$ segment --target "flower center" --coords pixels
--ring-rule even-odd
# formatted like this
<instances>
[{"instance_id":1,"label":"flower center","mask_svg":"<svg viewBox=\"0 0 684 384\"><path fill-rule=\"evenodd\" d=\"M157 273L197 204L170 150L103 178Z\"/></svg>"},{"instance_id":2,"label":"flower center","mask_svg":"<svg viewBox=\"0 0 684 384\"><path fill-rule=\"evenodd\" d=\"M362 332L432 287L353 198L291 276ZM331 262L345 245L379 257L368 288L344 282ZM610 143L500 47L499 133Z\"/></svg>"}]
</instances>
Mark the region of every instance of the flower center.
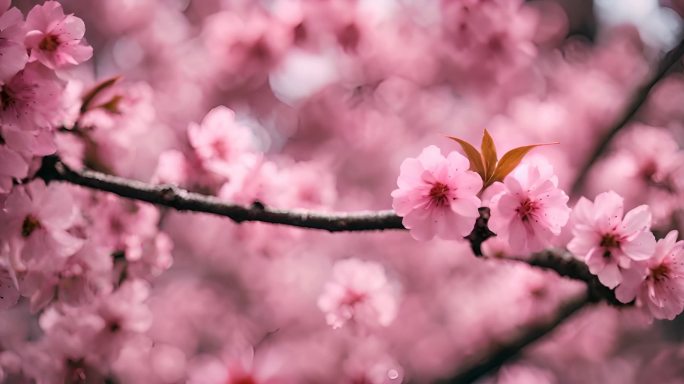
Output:
<instances>
[{"instance_id":1,"label":"flower center","mask_svg":"<svg viewBox=\"0 0 684 384\"><path fill-rule=\"evenodd\" d=\"M359 304L365 300L366 296L364 293L362 293L356 292L352 290L348 290L342 302L342 304L350 307L354 307L355 305Z\"/></svg>"},{"instance_id":2,"label":"flower center","mask_svg":"<svg viewBox=\"0 0 684 384\"><path fill-rule=\"evenodd\" d=\"M670 276L670 269L667 265L663 264L662 264L650 269L650 277L655 281L662 281L668 279Z\"/></svg>"},{"instance_id":3,"label":"flower center","mask_svg":"<svg viewBox=\"0 0 684 384\"><path fill-rule=\"evenodd\" d=\"M535 210L537 210L537 203L527 198L520 205L516 210L522 221L528 221Z\"/></svg>"},{"instance_id":4,"label":"flower center","mask_svg":"<svg viewBox=\"0 0 684 384\"><path fill-rule=\"evenodd\" d=\"M620 245L620 241L619 237L614 234L604 234L601 240L600 245L601 247L606 248L618 248Z\"/></svg>"},{"instance_id":5,"label":"flower center","mask_svg":"<svg viewBox=\"0 0 684 384\"><path fill-rule=\"evenodd\" d=\"M48 35L43 38L39 44L39 48L44 51L52 52L56 50L60 44L59 40L58 40L57 36L52 35Z\"/></svg>"},{"instance_id":6,"label":"flower center","mask_svg":"<svg viewBox=\"0 0 684 384\"><path fill-rule=\"evenodd\" d=\"M25 219L22 224L21 232L22 236L26 238L30 236L35 230L41 228L42 226L38 219L32 215L28 215Z\"/></svg>"},{"instance_id":7,"label":"flower center","mask_svg":"<svg viewBox=\"0 0 684 384\"><path fill-rule=\"evenodd\" d=\"M1 89L0 87L0 109L2 110L6 110L14 104L15 100L13 96L6 87L2 87Z\"/></svg>"},{"instance_id":8,"label":"flower center","mask_svg":"<svg viewBox=\"0 0 684 384\"><path fill-rule=\"evenodd\" d=\"M429 196L432 202L433 202L438 206L445 206L448 200L449 187L443 183L437 182L432 187L429 192Z\"/></svg>"},{"instance_id":9,"label":"flower center","mask_svg":"<svg viewBox=\"0 0 684 384\"><path fill-rule=\"evenodd\" d=\"M250 375L246 375L237 377L231 379L228 384L255 384L258 382Z\"/></svg>"}]
</instances>

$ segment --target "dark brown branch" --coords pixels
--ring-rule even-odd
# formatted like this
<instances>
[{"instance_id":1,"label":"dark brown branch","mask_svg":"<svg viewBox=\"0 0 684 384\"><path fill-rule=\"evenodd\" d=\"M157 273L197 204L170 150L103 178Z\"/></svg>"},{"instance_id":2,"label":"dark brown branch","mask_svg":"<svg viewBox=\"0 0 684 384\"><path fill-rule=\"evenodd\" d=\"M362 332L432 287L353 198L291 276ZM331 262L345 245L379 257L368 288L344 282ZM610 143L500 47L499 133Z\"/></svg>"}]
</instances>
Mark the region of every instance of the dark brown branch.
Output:
<instances>
[{"instance_id":1,"label":"dark brown branch","mask_svg":"<svg viewBox=\"0 0 684 384\"><path fill-rule=\"evenodd\" d=\"M588 295L582 295L562 304L553 315L541 318L529 325L525 326L523 330L517 335L509 340L480 355L471 362L463 369L456 373L452 377L438 382L444 384L462 384L471 383L483 377L496 371L502 366L518 356L524 348L544 337L569 318L583 308L592 302Z\"/></svg>"},{"instance_id":2,"label":"dark brown branch","mask_svg":"<svg viewBox=\"0 0 684 384\"><path fill-rule=\"evenodd\" d=\"M600 139L597 145L587 160L580 169L577 177L571 189L572 195L578 195L582 190L591 167L604 153L615 136L619 132L631 121L646 101L649 95L656 84L667 75L677 62L679 62L684 54L684 38L675 47L666 54L660 62L656 70L646 82L638 88L625 108L619 119L612 125Z\"/></svg>"},{"instance_id":3,"label":"dark brown branch","mask_svg":"<svg viewBox=\"0 0 684 384\"><path fill-rule=\"evenodd\" d=\"M478 257L483 256L482 249L482 243L492 237L497 235L488 228L488 223L491 213L489 207L481 207L477 210L479 211L479 216L472 231L465 239L469 241L473 252Z\"/></svg>"},{"instance_id":4,"label":"dark brown branch","mask_svg":"<svg viewBox=\"0 0 684 384\"><path fill-rule=\"evenodd\" d=\"M587 286L590 300L594 302L606 301L609 304L615 306L629 306L633 303L621 303L615 296L614 291L600 283L596 275L591 274L586 264L576 258L568 251L561 249L549 249L531 255L529 258L515 260L527 263L532 266L553 271L563 277L584 282Z\"/></svg>"},{"instance_id":5,"label":"dark brown branch","mask_svg":"<svg viewBox=\"0 0 684 384\"><path fill-rule=\"evenodd\" d=\"M227 203L215 197L190 192L171 185L155 185L88 170L77 171L70 168L54 156L44 157L38 176L47 181L54 180L64 181L89 188L113 193L122 197L133 199L171 208L181 211L190 211L208 213L227 217L236 222L256 221L337 232L344 231L359 231L397 229L404 229L401 218L392 211L357 212L351 213L319 212L300 210L285 210L275 209L256 204L250 207Z\"/></svg>"}]
</instances>

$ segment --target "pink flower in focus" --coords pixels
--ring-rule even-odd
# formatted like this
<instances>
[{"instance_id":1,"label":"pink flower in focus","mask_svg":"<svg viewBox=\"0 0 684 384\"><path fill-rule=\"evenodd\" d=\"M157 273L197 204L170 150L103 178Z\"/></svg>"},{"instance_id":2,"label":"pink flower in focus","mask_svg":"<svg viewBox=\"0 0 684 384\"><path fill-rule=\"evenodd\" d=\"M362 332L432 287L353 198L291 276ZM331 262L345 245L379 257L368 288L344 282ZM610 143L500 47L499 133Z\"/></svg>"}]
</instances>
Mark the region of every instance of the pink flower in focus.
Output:
<instances>
[{"instance_id":1,"label":"pink flower in focus","mask_svg":"<svg viewBox=\"0 0 684 384\"><path fill-rule=\"evenodd\" d=\"M13 76L23 68L28 60L26 49L23 43L23 17L20 11L15 7L8 9L10 5L11 1L0 1L0 85Z\"/></svg>"},{"instance_id":2,"label":"pink flower in focus","mask_svg":"<svg viewBox=\"0 0 684 384\"><path fill-rule=\"evenodd\" d=\"M410 230L411 235L418 240L431 240L435 235L444 239L460 239L471 232L479 213L480 200L476 195L482 187L482 180L476 173L468 170L470 162L458 152L452 152L445 158L436 146L429 146L416 158L409 158L402 163L399 177L397 183L399 188L392 192L393 206L398 215L403 217L403 225Z\"/></svg>"},{"instance_id":3,"label":"pink flower in focus","mask_svg":"<svg viewBox=\"0 0 684 384\"><path fill-rule=\"evenodd\" d=\"M670 231L667 236L657 242L653 256L644 263L646 268L641 268L639 264L633 269L626 271L624 281L616 288L616 297L622 302L627 303L637 298L637 305L643 306L654 318L672 320L684 310L684 241L677 241L678 231Z\"/></svg>"},{"instance_id":4,"label":"pink flower in focus","mask_svg":"<svg viewBox=\"0 0 684 384\"><path fill-rule=\"evenodd\" d=\"M30 49L30 61L38 61L49 68L54 69L70 64L76 65L89 59L93 52L92 47L81 43L85 32L85 24L81 19L72 15L65 15L62 8L61 4L55 1L49 1L41 5L35 5L27 15L26 23L28 31L25 38L26 47Z\"/></svg>"},{"instance_id":5,"label":"pink flower in focus","mask_svg":"<svg viewBox=\"0 0 684 384\"><path fill-rule=\"evenodd\" d=\"M649 259L653 253L656 243L654 235L650 232L651 214L647 206L643 205L633 209L626 214L623 220L623 198L615 192L611 191L599 194L593 203L586 198L582 197L574 208L573 214L575 222L573 230L574 237L568 245L568 249L578 257L586 262L592 274L598 275L600 282L610 288L614 288L622 282L622 270L630 268L633 261L641 261Z\"/></svg>"},{"instance_id":6,"label":"pink flower in focus","mask_svg":"<svg viewBox=\"0 0 684 384\"><path fill-rule=\"evenodd\" d=\"M504 180L505 190L492 198L490 205L493 211L489 222L492 230L500 236L507 238L513 253L524 254L539 251L549 246L552 239L560 234L562 227L567 223L571 211L567 204L569 198L558 186L558 179L553 173L552 166L541 164L523 164Z\"/></svg>"},{"instance_id":7,"label":"pink flower in focus","mask_svg":"<svg viewBox=\"0 0 684 384\"><path fill-rule=\"evenodd\" d=\"M326 314L327 323L334 328L340 328L348 321L355 321L368 325L378 324L384 326L389 325L397 315L398 307L398 298L395 288L388 279L383 268L380 264L370 261L364 261L356 259L339 260L334 264L332 281L327 283L323 292L318 301L318 308Z\"/></svg>"},{"instance_id":8,"label":"pink flower in focus","mask_svg":"<svg viewBox=\"0 0 684 384\"><path fill-rule=\"evenodd\" d=\"M222 106L212 109L204 118L201 124L192 123L188 129L188 136L191 144L200 160L207 170L218 173L223 176L230 177L236 167L244 160L243 156L247 155L254 150L254 137L248 128L236 123L234 111Z\"/></svg>"}]
</instances>

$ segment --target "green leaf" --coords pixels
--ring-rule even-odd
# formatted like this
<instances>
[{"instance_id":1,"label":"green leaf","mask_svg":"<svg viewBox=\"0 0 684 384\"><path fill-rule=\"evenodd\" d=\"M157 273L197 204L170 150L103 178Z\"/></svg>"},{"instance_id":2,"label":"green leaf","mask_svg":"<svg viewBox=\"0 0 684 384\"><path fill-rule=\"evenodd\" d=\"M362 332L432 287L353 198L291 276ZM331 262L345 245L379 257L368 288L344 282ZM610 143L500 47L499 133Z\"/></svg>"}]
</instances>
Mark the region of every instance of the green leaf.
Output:
<instances>
[{"instance_id":1,"label":"green leaf","mask_svg":"<svg viewBox=\"0 0 684 384\"><path fill-rule=\"evenodd\" d=\"M459 143L470 162L470 170L474 171L480 175L484 183L486 174L483 162L482 157L478 151L474 146L467 142L463 140L453 136L449 136L449 138Z\"/></svg>"},{"instance_id":2,"label":"green leaf","mask_svg":"<svg viewBox=\"0 0 684 384\"><path fill-rule=\"evenodd\" d=\"M512 149L502 156L501 160L500 160L488 185L497 181L501 181L518 166L528 152L537 147L541 146L559 144L557 143L549 143L545 144L538 144L525 146Z\"/></svg>"},{"instance_id":3,"label":"green leaf","mask_svg":"<svg viewBox=\"0 0 684 384\"><path fill-rule=\"evenodd\" d=\"M498 160L495 145L493 140L486 128L484 132L481 144L481 149L482 157L484 160L484 165L485 175L484 182L486 183L493 176Z\"/></svg>"}]
</instances>

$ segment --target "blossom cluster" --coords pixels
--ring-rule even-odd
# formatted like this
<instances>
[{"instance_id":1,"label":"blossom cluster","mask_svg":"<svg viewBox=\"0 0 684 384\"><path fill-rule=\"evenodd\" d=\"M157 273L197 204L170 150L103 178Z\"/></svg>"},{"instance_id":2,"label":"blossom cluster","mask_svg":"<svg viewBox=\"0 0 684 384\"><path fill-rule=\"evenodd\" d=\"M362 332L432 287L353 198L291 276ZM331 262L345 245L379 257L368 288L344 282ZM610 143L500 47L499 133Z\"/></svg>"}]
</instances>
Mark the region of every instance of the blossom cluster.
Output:
<instances>
[{"instance_id":1,"label":"blossom cluster","mask_svg":"<svg viewBox=\"0 0 684 384\"><path fill-rule=\"evenodd\" d=\"M571 221L572 238L566 245L569 251L588 266L590 273L596 275L602 284L615 291L617 299L624 303L636 302L652 318L672 320L684 310L684 240L677 241L678 231L672 231L656 243L655 235L651 231L652 215L648 205L641 205L624 214L624 198L613 191L599 193L593 202L582 196L571 210L568 205L569 197L559 186L559 182L548 160L540 158L518 165L529 148L523 147L511 151L498 160L491 136L485 131L481 154L471 145L458 139L468 157L452 150L446 158L436 146L429 146L416 158L409 158L403 162L397 184L399 188L393 191L393 206L414 238L418 240L428 240L436 236L446 240L465 239L478 226L478 206L489 207L491 214L487 223L498 238L498 255L525 256L553 246L562 246L561 231ZM509 156L516 151L520 151L520 157ZM497 170L505 169L497 178Z\"/></svg>"}]
</instances>

